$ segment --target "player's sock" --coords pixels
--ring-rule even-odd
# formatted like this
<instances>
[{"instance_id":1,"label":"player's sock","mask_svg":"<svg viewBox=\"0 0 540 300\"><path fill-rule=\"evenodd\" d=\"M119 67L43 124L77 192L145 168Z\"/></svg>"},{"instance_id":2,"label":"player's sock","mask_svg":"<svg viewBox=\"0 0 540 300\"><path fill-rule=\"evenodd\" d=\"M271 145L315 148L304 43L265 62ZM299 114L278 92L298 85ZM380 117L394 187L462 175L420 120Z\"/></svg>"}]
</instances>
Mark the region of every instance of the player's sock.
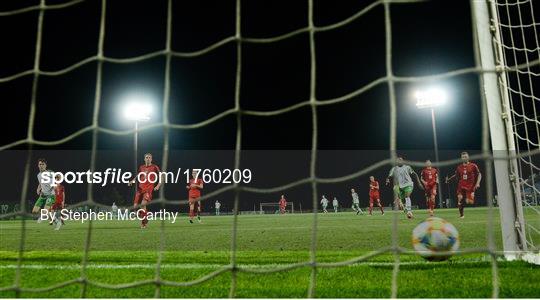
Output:
<instances>
[{"instance_id":1,"label":"player's sock","mask_svg":"<svg viewBox=\"0 0 540 300\"><path fill-rule=\"evenodd\" d=\"M55 211L53 217L53 221L56 225L56 223L60 223L60 221L58 217L59 214L58 211Z\"/></svg>"},{"instance_id":2,"label":"player's sock","mask_svg":"<svg viewBox=\"0 0 540 300\"><path fill-rule=\"evenodd\" d=\"M37 223L40 223L44 220L42 219L40 214L37 214L38 218L37 216Z\"/></svg>"},{"instance_id":3,"label":"player's sock","mask_svg":"<svg viewBox=\"0 0 540 300\"><path fill-rule=\"evenodd\" d=\"M144 221L145 219L145 213L142 209L140 212L139 210L138 216L141 220L141 227L142 229L145 225Z\"/></svg>"},{"instance_id":4,"label":"player's sock","mask_svg":"<svg viewBox=\"0 0 540 300\"><path fill-rule=\"evenodd\" d=\"M458 203L458 208L460 216L460 217L463 216L464 212L463 204L462 203Z\"/></svg>"},{"instance_id":5,"label":"player's sock","mask_svg":"<svg viewBox=\"0 0 540 300\"><path fill-rule=\"evenodd\" d=\"M54 230L59 230L63 224L63 221L57 216L59 215L58 212L55 212L54 217L55 222L55 226Z\"/></svg>"},{"instance_id":6,"label":"player's sock","mask_svg":"<svg viewBox=\"0 0 540 300\"><path fill-rule=\"evenodd\" d=\"M370 203L368 211L370 216L371 215L372 215L373 204L371 203Z\"/></svg>"},{"instance_id":7,"label":"player's sock","mask_svg":"<svg viewBox=\"0 0 540 300\"><path fill-rule=\"evenodd\" d=\"M145 226L146 226L148 222L148 218L147 216L148 212L145 208L144 213L144 217L142 221L142 225Z\"/></svg>"},{"instance_id":8,"label":"player's sock","mask_svg":"<svg viewBox=\"0 0 540 300\"><path fill-rule=\"evenodd\" d=\"M397 204L398 210L405 210L405 208L403 204L401 199L399 199L399 202Z\"/></svg>"},{"instance_id":9,"label":"player's sock","mask_svg":"<svg viewBox=\"0 0 540 300\"><path fill-rule=\"evenodd\" d=\"M409 212L411 211L411 201L410 197L406 197L405 200L406 211Z\"/></svg>"},{"instance_id":10,"label":"player's sock","mask_svg":"<svg viewBox=\"0 0 540 300\"><path fill-rule=\"evenodd\" d=\"M384 210L381 204L379 203L378 205L380 209L382 214L384 214Z\"/></svg>"}]
</instances>

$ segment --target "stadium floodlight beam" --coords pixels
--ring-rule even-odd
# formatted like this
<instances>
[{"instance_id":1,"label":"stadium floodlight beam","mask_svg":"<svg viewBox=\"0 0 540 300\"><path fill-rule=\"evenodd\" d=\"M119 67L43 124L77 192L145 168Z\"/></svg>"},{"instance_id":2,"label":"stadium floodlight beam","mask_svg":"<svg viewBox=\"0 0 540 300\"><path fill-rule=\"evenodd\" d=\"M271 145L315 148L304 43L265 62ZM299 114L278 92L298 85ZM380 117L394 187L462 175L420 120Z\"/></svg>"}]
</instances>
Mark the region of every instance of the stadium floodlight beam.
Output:
<instances>
[{"instance_id":1,"label":"stadium floodlight beam","mask_svg":"<svg viewBox=\"0 0 540 300\"><path fill-rule=\"evenodd\" d=\"M127 120L134 121L134 165L135 177L137 172L138 158L138 136L139 122L144 122L150 120L150 114L153 107L149 104L141 101L133 100L127 104L124 108L124 116ZM135 191L137 188L137 184L135 184Z\"/></svg>"},{"instance_id":2,"label":"stadium floodlight beam","mask_svg":"<svg viewBox=\"0 0 540 300\"><path fill-rule=\"evenodd\" d=\"M426 90L420 90L415 92L416 104L417 108L421 109L425 109L427 108L431 110L432 129L433 135L435 158L436 162L439 163L439 158L437 136L436 125L435 112L435 108L445 104L447 100L447 94L441 89L435 88L431 88ZM443 208L443 204L441 182L441 178L439 178L438 183L438 192L439 208Z\"/></svg>"},{"instance_id":3,"label":"stadium floodlight beam","mask_svg":"<svg viewBox=\"0 0 540 300\"><path fill-rule=\"evenodd\" d=\"M130 102L132 103L127 104L124 109L124 116L126 119L131 120L137 122L144 121L148 121L150 118L151 107L149 104L141 102Z\"/></svg>"},{"instance_id":4,"label":"stadium floodlight beam","mask_svg":"<svg viewBox=\"0 0 540 300\"><path fill-rule=\"evenodd\" d=\"M416 105L419 109L428 108L434 108L445 104L447 100L447 95L443 90L435 88L429 89L424 91L420 90L415 93L415 97L417 101Z\"/></svg>"}]
</instances>

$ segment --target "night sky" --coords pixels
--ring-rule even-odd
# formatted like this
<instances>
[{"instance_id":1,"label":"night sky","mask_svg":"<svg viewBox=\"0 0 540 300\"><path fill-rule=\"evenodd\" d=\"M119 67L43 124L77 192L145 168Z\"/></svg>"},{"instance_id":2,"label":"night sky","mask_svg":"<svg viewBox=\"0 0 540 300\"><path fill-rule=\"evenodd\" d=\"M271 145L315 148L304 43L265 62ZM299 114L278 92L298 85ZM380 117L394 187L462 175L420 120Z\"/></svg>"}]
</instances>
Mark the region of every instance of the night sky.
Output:
<instances>
[{"instance_id":1,"label":"night sky","mask_svg":"<svg viewBox=\"0 0 540 300\"><path fill-rule=\"evenodd\" d=\"M400 76L417 76L433 74L475 66L469 0L442 1L438 0L424 3L391 5L394 74ZM365 15L344 27L315 34L317 66L316 99L326 100L347 94L385 75L385 35L383 6L379 5ZM310 58L308 32L269 45L244 43L242 49L241 108L251 110L275 110L309 99ZM171 123L186 124L200 122L233 107L236 64L236 44L231 42L207 54L194 58L172 58L170 108L168 113ZM387 150L389 146L389 105L387 84L383 83L348 101L333 105L318 107L318 148L324 150ZM62 76L39 76L34 138L49 141L59 139L91 124L96 83L97 62L93 61ZM165 48L167 0L129 1L107 0L104 55L113 58L133 57ZM47 71L60 70L97 53L101 1L87 1L68 8L45 11L40 69ZM104 63L99 123L102 127L118 130L130 129L132 124L123 120L120 109L123 95L139 91L156 99L151 122L161 122L165 59L163 55L140 62L127 64ZM436 83L449 91L449 104L437 112L439 148L452 152L481 149L481 119L478 75L470 74L450 78ZM196 51L235 34L235 1L175 0L173 4L172 47L173 51ZM272 117L242 116L242 148L252 150L307 150L311 148L311 108L306 106L292 112ZM270 37L308 26L308 1L274 0L243 0L242 5L242 37ZM13 16L0 17L0 35L2 39L0 50L0 78L33 68L38 10ZM424 84L396 84L398 112L397 150L431 150L433 145L429 110L417 110L413 92ZM0 96L10 117L0 119L3 130L1 145L26 138L33 76L29 75L0 85ZM230 115L201 129L170 131L171 150L234 150L236 135L236 115ZM348 1L314 0L314 20L316 27L340 22L374 1ZM132 150L132 135L116 136L100 133L97 147L101 150ZM164 129L157 128L140 133L140 151L161 151ZM33 148L49 150L91 150L92 134L88 132L59 146ZM35 1L0 1L0 12L40 3ZM48 4L67 2L48 0ZM15 149L28 149L27 144Z\"/></svg>"},{"instance_id":2,"label":"night sky","mask_svg":"<svg viewBox=\"0 0 540 300\"><path fill-rule=\"evenodd\" d=\"M392 5L393 53L394 73L400 76L426 75L474 66L469 4L467 0ZM341 96L385 75L385 38L383 5L379 6L345 27L316 34L317 76L316 98L323 100ZM272 44L244 44L242 62L241 107L250 110L273 110L307 100L309 96L309 41L307 33ZM236 44L229 43L206 55L195 58L172 58L171 87L170 122L184 124L199 122L234 106L234 86L236 62ZM388 149L389 124L387 84L382 84L347 102L319 108L319 149ZM91 124L97 63L91 62L63 76L42 76L39 80L34 137L40 140L53 140L61 138ZM122 1L116 0L107 3L104 56L118 58L133 57L165 48L167 1ZM100 7L101 1L86 1L70 8L46 11L44 18L41 69L49 71L62 69L97 53ZM102 127L127 130L132 125L123 121L119 107L124 94L137 90L155 97L156 101L152 122L161 122L161 100L163 92L165 56L160 56L143 62L128 64L104 63L103 90L99 122ZM176 51L195 51L235 34L235 1L173 1L172 49ZM441 149L479 149L481 124L478 86L475 74L452 78L439 83L450 90L451 104L437 115ZM311 112L308 106L287 114L267 118L248 116L243 118L243 149L311 149ZM251 1L242 4L242 35L248 37L269 37L307 26L307 1ZM38 11L0 18L3 41L0 58L0 76L4 77L33 67ZM432 145L429 111L417 111L411 92L422 85L397 84L398 118L398 149L431 149ZM170 132L173 149L234 149L236 118L231 115L203 129ZM9 108L17 117L17 127L4 117L2 126L10 126L11 130L3 132L2 145L26 137L32 79L31 75L0 85L0 96L10 101ZM317 1L314 7L314 21L317 26L329 25L349 17L373 1ZM115 137L100 133L99 149L121 149L131 145L131 136ZM62 149L90 149L91 132L58 147ZM142 133L141 142L161 149L162 129ZM39 1L1 1L1 11L39 3ZM51 4L66 1L47 1Z\"/></svg>"}]
</instances>

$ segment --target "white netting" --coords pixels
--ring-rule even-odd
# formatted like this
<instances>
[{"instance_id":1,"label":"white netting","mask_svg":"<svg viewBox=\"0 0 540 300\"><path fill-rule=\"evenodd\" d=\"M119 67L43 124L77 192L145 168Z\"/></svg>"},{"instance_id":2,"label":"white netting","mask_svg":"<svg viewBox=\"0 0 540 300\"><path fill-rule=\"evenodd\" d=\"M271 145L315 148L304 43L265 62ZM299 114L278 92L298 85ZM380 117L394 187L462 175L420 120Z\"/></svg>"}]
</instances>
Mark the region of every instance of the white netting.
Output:
<instances>
[{"instance_id":1,"label":"white netting","mask_svg":"<svg viewBox=\"0 0 540 300\"><path fill-rule=\"evenodd\" d=\"M280 206L278 202L267 202L265 203L260 203L259 206L259 213L262 214L273 214L280 213ZM285 209L286 214L287 213L295 213L294 204L293 202L287 202Z\"/></svg>"},{"instance_id":2,"label":"white netting","mask_svg":"<svg viewBox=\"0 0 540 300\"><path fill-rule=\"evenodd\" d=\"M317 269L341 267L364 261L385 253L392 253L394 257L391 297L396 298L398 289L397 281L400 264L400 254L412 252L399 246L397 232L397 213L393 219L392 245L346 261L323 263L316 261L317 240L318 184L342 182L362 176L382 166L390 166L395 162L397 117L395 84L431 81L468 74L499 73L503 71L510 75L523 74L530 77L539 75L531 70L540 64L537 52L531 50L531 45L517 46L513 43L504 43L506 49L531 53L527 60L506 64L504 69L486 69L479 66L419 77L394 76L392 64L392 19L390 13L390 5L420 2L424 0L378 0L340 22L325 26L316 26L313 17L313 0L308 0L308 22L305 27L275 37L261 38L243 37L241 31L241 0L236 0L236 31L234 36L230 36L198 51L188 52L174 51L171 46L173 0L168 0L167 17L167 35L165 47L161 50L139 56L126 58L113 58L104 56L105 27L107 7L107 0L102 0L98 46L97 53L66 68L58 70L42 70L40 65L43 22L46 11L80 4L83 0L73 1L59 5L46 5L45 0L41 0L39 5L7 12L0 12L0 16L11 16L31 11L39 11L34 65L32 69L1 78L0 83L12 81L25 76L33 76L33 82L27 136L23 139L0 147L0 151L28 144L30 149L26 163L21 198L21 211L18 215L27 216L26 198L29 183L32 152L32 145L50 146L63 144L87 132L92 132L93 136L91 161L89 169L93 172L96 162L97 139L99 132L115 136L134 134L134 130L118 131L101 127L98 121L101 99L103 62L122 64L138 62L159 56L166 57L164 76L163 111L162 122L140 127L141 131L157 127L163 128L164 134L162 170L167 170L169 157L169 130L183 130L203 127L229 115L235 115L237 119L235 169L241 166L242 116L247 115L266 117L281 114L304 107L311 107L312 136L310 170L309 177L281 186L263 189L236 185L230 185L203 196L201 201L231 190L235 190L233 226L230 255L230 264L192 281L176 282L165 280L160 276L164 245L164 220L161 224L162 239L153 279L138 281L122 284L109 284L88 279L86 271L93 225L89 221L80 276L67 281L40 288L21 287L21 273L25 246L26 220L22 219L21 236L15 277L12 285L0 287L0 291L15 291L17 297L22 292L45 292L80 283L82 297L86 296L86 289L89 285L109 289L120 289L151 284L155 286L155 296L160 297L161 286L190 286L199 284L226 272L232 272L229 296L234 297L236 293L237 272L260 273L280 272L305 267L312 268L307 297L314 297ZM313 219L310 257L308 261L275 268L259 269L239 266L236 261L237 247L239 192L274 193L304 184L310 185L312 190ZM390 120L389 149L391 154L388 158L351 174L336 178L319 178L316 173L318 144L317 107L348 101L380 85L387 85L389 93ZM347 25L374 9L382 6L384 10L386 69L385 75L347 94L331 99L318 99L316 95L316 56L315 33L337 29ZM259 111L245 110L240 107L240 94L242 67L242 44L247 43L272 43L302 34L309 35L310 54L310 78L309 99L287 107L271 111ZM170 82L171 60L176 57L197 57L213 51L229 43L236 43L235 103L233 107L199 123L189 124L174 124L169 122L168 115L170 96ZM57 76L65 74L93 61L97 61L97 73L92 124L61 139L52 141L36 140L33 135L36 106L38 79L42 76ZM516 138L527 140L527 146L515 156L507 156L498 159L519 159L522 163L522 169L536 169L537 164L532 163L530 157L538 153L538 129L531 138L531 133L516 131ZM483 248L462 250L456 255L464 255L472 253L485 253L491 257L492 266L493 296L497 298L499 290L496 252L493 242L493 231L489 230L490 242ZM153 204L185 204L188 200L168 200L164 198L164 187ZM537 125L536 112L532 118L514 107L514 117ZM88 185L88 200L74 206L100 205L93 200L92 186ZM533 91L524 90L517 86L518 95L537 101ZM470 158L490 161L493 157L484 146L484 153ZM527 24L522 22L518 26L508 23L511 29L520 30L526 26L536 28L537 23ZM460 160L451 160L434 165L447 166L455 164ZM529 5L532 13L532 1L520 1L517 6ZM486 181L491 185L490 172L488 168ZM409 162L414 166L421 166L424 162ZM484 130L484 139L488 138L488 132ZM510 92L516 89L509 85ZM492 191L488 188L488 199ZM12 216L6 213L2 218Z\"/></svg>"},{"instance_id":3,"label":"white netting","mask_svg":"<svg viewBox=\"0 0 540 300\"><path fill-rule=\"evenodd\" d=\"M535 18L533 0L519 1L497 0L496 5L499 22L499 29L501 38L499 44L502 48L503 56L498 63L505 66L525 63L527 68L506 74L506 81L501 81L508 92L512 122L515 148L517 154L540 149L540 120L537 113L540 108L540 98L538 94L540 78L540 68L530 65L530 62L540 59L540 45L539 41L540 25ZM538 250L540 246L534 242L540 235L540 228L534 221L540 219L540 176L540 162L536 156L521 157L518 161L518 178L525 218L525 228L527 245L530 250Z\"/></svg>"}]
</instances>

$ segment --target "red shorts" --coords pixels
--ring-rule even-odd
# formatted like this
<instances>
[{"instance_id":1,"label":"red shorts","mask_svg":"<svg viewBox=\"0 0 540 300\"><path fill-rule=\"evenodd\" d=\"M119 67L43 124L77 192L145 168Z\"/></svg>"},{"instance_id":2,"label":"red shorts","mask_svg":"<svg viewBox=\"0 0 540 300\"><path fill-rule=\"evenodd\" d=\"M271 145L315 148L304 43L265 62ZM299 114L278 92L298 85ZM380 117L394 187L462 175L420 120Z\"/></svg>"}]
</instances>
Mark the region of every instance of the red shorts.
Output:
<instances>
[{"instance_id":1,"label":"red shorts","mask_svg":"<svg viewBox=\"0 0 540 300\"><path fill-rule=\"evenodd\" d=\"M369 193L369 199L370 203L372 203L380 200L380 196L379 192L372 192L374 193Z\"/></svg>"},{"instance_id":2,"label":"red shorts","mask_svg":"<svg viewBox=\"0 0 540 300\"><path fill-rule=\"evenodd\" d=\"M200 201L198 199L201 197L199 196L197 197L189 197L189 199L188 200L190 205L193 204L194 204L194 208L198 208L198 210L201 210L202 207Z\"/></svg>"},{"instance_id":3,"label":"red shorts","mask_svg":"<svg viewBox=\"0 0 540 300\"><path fill-rule=\"evenodd\" d=\"M60 202L56 202L51 206L51 210L61 210L63 207L63 205L62 201L58 201Z\"/></svg>"},{"instance_id":4,"label":"red shorts","mask_svg":"<svg viewBox=\"0 0 540 300\"><path fill-rule=\"evenodd\" d=\"M468 186L460 186L458 185L457 191L457 195L461 195L467 199L474 201L474 191L475 193L474 187Z\"/></svg>"},{"instance_id":5,"label":"red shorts","mask_svg":"<svg viewBox=\"0 0 540 300\"><path fill-rule=\"evenodd\" d=\"M433 183L427 183L425 187L425 193L426 197L433 196L437 195L437 185L434 181Z\"/></svg>"},{"instance_id":6,"label":"red shorts","mask_svg":"<svg viewBox=\"0 0 540 300\"><path fill-rule=\"evenodd\" d=\"M137 189L137 191L134 198L134 205L137 205L142 201L140 200L142 196L142 200L146 201L147 203L150 202L151 202L152 198L153 190L145 190Z\"/></svg>"}]
</instances>

